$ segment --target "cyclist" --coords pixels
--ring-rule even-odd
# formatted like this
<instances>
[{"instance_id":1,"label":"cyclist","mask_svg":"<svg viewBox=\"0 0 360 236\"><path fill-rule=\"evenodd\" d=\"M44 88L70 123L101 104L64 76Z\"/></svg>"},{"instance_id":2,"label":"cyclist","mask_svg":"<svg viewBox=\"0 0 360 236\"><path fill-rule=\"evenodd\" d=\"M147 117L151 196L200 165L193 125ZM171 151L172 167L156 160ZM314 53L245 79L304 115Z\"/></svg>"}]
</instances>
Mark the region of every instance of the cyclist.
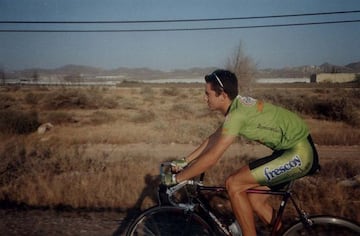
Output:
<instances>
[{"instance_id":1,"label":"cyclist","mask_svg":"<svg viewBox=\"0 0 360 236\"><path fill-rule=\"evenodd\" d=\"M226 179L226 187L234 214L241 227L243 235L247 236L256 234L253 212L257 214L264 222L271 225L276 213L267 200L269 195L247 194L246 189L255 188L267 189L276 187L291 180L311 174L319 168L317 152L312 141L308 128L303 120L295 114L283 108L249 97L238 96L238 82L235 74L227 70L217 70L205 77L205 99L210 109L220 111L225 117L223 124L187 157L172 162L176 174L170 174L163 177L164 184L173 185L182 181L195 177L215 165L227 148L235 141L237 136L242 136L250 140L258 141L273 150L272 155L258 159L240 168Z\"/></svg>"}]
</instances>

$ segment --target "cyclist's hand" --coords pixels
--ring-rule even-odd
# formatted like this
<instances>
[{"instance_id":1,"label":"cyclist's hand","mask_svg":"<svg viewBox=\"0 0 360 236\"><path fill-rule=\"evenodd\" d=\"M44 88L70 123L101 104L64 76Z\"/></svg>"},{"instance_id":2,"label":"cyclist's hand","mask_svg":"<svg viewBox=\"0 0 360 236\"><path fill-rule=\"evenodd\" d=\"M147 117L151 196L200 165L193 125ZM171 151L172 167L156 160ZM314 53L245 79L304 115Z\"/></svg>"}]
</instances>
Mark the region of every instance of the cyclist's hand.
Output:
<instances>
[{"instance_id":1,"label":"cyclist's hand","mask_svg":"<svg viewBox=\"0 0 360 236\"><path fill-rule=\"evenodd\" d=\"M186 162L185 158L183 158L181 159L172 161L171 163L172 169L172 171L177 172L181 171L184 168L188 165L187 160Z\"/></svg>"},{"instance_id":2,"label":"cyclist's hand","mask_svg":"<svg viewBox=\"0 0 360 236\"><path fill-rule=\"evenodd\" d=\"M167 185L165 186L169 186L176 185L177 183L176 179L175 174L170 173L166 173L161 176L161 180L162 184Z\"/></svg>"}]
</instances>

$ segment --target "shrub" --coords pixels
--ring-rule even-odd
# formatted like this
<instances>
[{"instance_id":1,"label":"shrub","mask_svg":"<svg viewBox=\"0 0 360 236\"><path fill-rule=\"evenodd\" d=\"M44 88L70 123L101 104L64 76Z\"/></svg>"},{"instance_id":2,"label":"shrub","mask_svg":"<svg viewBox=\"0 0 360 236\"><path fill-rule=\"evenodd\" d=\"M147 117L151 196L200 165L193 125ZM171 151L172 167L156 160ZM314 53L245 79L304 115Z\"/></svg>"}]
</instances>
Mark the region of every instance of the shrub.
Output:
<instances>
[{"instance_id":1,"label":"shrub","mask_svg":"<svg viewBox=\"0 0 360 236\"><path fill-rule=\"evenodd\" d=\"M356 126L360 125L359 119L356 108L360 105L358 101L359 94L357 90L343 91L338 91L334 90L331 92L329 90L319 89L314 89L315 96L310 93L306 94L298 94L294 93L290 96L289 94L276 92L266 93L258 96L266 101L279 105L290 110L304 115L308 115L316 119L321 119L333 121L342 121L348 124ZM332 93L331 96L327 95Z\"/></svg>"},{"instance_id":2,"label":"shrub","mask_svg":"<svg viewBox=\"0 0 360 236\"><path fill-rule=\"evenodd\" d=\"M28 104L34 105L38 104L38 103L40 99L40 98L39 94L35 94L31 92L30 92L26 94L25 97L25 102Z\"/></svg>"},{"instance_id":3,"label":"shrub","mask_svg":"<svg viewBox=\"0 0 360 236\"><path fill-rule=\"evenodd\" d=\"M95 111L91 116L91 120L92 124L98 125L99 124L108 123L116 119L110 114L106 112L102 111Z\"/></svg>"},{"instance_id":4,"label":"shrub","mask_svg":"<svg viewBox=\"0 0 360 236\"><path fill-rule=\"evenodd\" d=\"M59 91L55 91L47 95L47 97L43 100L45 101L44 106L44 108L49 109L55 109L75 108L96 108L95 104L94 104L89 101L89 97L88 97L83 93L79 91L75 90L63 90Z\"/></svg>"},{"instance_id":5,"label":"shrub","mask_svg":"<svg viewBox=\"0 0 360 236\"><path fill-rule=\"evenodd\" d=\"M21 134L25 134L33 132L37 129L40 124L38 121L38 116L36 112L26 112L10 110L2 110L4 111L0 111L0 128L1 132L6 133Z\"/></svg>"},{"instance_id":6,"label":"shrub","mask_svg":"<svg viewBox=\"0 0 360 236\"><path fill-rule=\"evenodd\" d=\"M335 121L343 121L348 124L357 126L359 125L356 106L347 99L345 98L337 98L333 100L324 100L316 101L310 104L308 109L305 110L305 114L312 115L314 118Z\"/></svg>"},{"instance_id":7,"label":"shrub","mask_svg":"<svg viewBox=\"0 0 360 236\"><path fill-rule=\"evenodd\" d=\"M4 144L3 150L0 154L0 174L1 172L0 179L0 186L4 186L7 184L11 184L27 172L23 171L25 167L24 163L26 162L26 152L24 144L21 140L11 140Z\"/></svg>"},{"instance_id":8,"label":"shrub","mask_svg":"<svg viewBox=\"0 0 360 236\"><path fill-rule=\"evenodd\" d=\"M140 111L138 112L130 118L130 121L136 123L145 123L149 122L154 121L156 116L154 112L150 111Z\"/></svg>"},{"instance_id":9,"label":"shrub","mask_svg":"<svg viewBox=\"0 0 360 236\"><path fill-rule=\"evenodd\" d=\"M155 93L153 89L154 88L152 88L149 86L143 86L142 88L141 86L141 91L140 93L145 97L153 97Z\"/></svg>"},{"instance_id":10,"label":"shrub","mask_svg":"<svg viewBox=\"0 0 360 236\"><path fill-rule=\"evenodd\" d=\"M70 123L74 122L73 116L71 113L62 111L52 111L54 112L50 112L47 114L45 119L53 124L59 124Z\"/></svg>"},{"instance_id":11,"label":"shrub","mask_svg":"<svg viewBox=\"0 0 360 236\"><path fill-rule=\"evenodd\" d=\"M16 99L11 96L7 94L0 94L0 109L5 109L9 107L11 107L11 105L15 103Z\"/></svg>"},{"instance_id":12,"label":"shrub","mask_svg":"<svg viewBox=\"0 0 360 236\"><path fill-rule=\"evenodd\" d=\"M71 109L75 108L86 109L95 109L103 107L106 108L114 108L118 106L116 100L109 98L104 98L103 95L96 90L91 89L89 90L84 90L80 89L76 90L69 89L71 90L57 90L52 93L48 94L48 96L44 99L45 103L44 104L44 108L49 109L67 109L65 108Z\"/></svg>"},{"instance_id":13,"label":"shrub","mask_svg":"<svg viewBox=\"0 0 360 236\"><path fill-rule=\"evenodd\" d=\"M177 87L172 87L170 88L166 88L162 90L162 95L169 96L178 96L180 91L179 90Z\"/></svg>"},{"instance_id":14,"label":"shrub","mask_svg":"<svg viewBox=\"0 0 360 236\"><path fill-rule=\"evenodd\" d=\"M172 106L171 110L178 114L180 114L182 116L189 114L193 113L192 112L192 109L190 105L188 104L180 103L176 103Z\"/></svg>"}]
</instances>

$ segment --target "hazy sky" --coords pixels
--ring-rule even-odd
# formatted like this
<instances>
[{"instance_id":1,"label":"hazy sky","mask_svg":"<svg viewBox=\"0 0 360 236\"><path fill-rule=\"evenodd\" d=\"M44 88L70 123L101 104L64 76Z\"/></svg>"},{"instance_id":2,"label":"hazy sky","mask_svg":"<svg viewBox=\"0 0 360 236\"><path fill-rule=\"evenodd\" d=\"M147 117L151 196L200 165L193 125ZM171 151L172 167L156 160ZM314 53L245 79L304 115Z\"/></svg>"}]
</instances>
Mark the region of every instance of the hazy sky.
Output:
<instances>
[{"instance_id":1,"label":"hazy sky","mask_svg":"<svg viewBox=\"0 0 360 236\"><path fill-rule=\"evenodd\" d=\"M70 64L94 66L112 69L119 67L147 67L155 69L168 70L210 66L223 67L241 42L245 53L255 61L259 68L280 68L288 66L317 65L327 62L334 64L343 65L360 60L360 13L323 15L225 21L179 22L116 24L9 24L4 21L141 21L246 17L348 11L360 10L360 0L201 0L40 0L0 0L0 68L7 70L37 67L46 68L55 68ZM252 26L337 21L355 20L359 22L332 24L323 24L296 26L247 28L226 30L203 30L132 32L3 32L7 30L75 30L172 29Z\"/></svg>"}]
</instances>

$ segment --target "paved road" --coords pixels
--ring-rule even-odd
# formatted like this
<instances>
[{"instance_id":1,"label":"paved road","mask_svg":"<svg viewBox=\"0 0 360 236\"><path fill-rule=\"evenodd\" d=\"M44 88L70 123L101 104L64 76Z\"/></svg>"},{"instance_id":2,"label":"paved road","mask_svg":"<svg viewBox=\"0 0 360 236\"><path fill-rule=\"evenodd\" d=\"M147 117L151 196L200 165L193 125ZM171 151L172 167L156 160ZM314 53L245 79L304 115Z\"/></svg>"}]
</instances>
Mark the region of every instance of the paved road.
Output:
<instances>
[{"instance_id":1,"label":"paved road","mask_svg":"<svg viewBox=\"0 0 360 236\"><path fill-rule=\"evenodd\" d=\"M61 235L74 235L78 236L85 235L95 236L100 235L124 235L119 232L124 223L125 213L113 212L106 211L100 212L86 212L82 211L76 212L69 212L49 210L30 210L8 209L0 209L0 235L3 236L21 235L34 236L46 236L50 235L54 236Z\"/></svg>"}]
</instances>

